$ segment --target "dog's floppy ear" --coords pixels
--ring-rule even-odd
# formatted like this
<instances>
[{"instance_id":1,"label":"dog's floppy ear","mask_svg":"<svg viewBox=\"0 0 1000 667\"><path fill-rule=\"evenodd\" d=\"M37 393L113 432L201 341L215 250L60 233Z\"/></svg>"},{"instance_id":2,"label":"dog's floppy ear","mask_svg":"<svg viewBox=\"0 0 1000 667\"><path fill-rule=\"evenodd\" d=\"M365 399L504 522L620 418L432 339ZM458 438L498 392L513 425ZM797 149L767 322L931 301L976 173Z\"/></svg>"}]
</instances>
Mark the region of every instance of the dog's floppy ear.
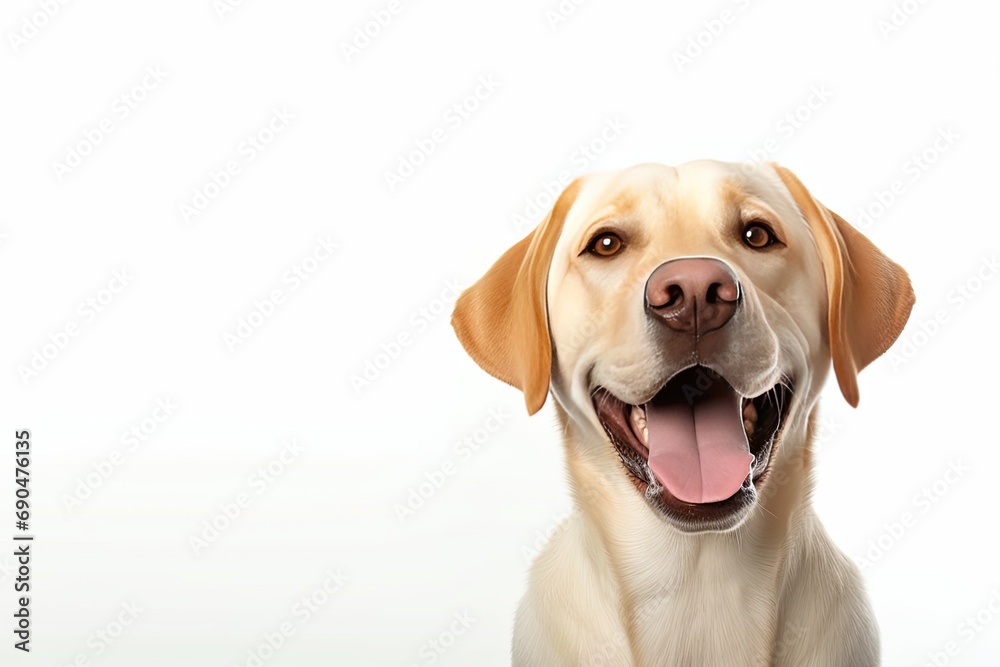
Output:
<instances>
[{"instance_id":1,"label":"dog's floppy ear","mask_svg":"<svg viewBox=\"0 0 1000 667\"><path fill-rule=\"evenodd\" d=\"M493 376L523 391L529 414L535 414L544 404L549 388L552 353L547 319L546 288L549 267L565 216L576 197L580 181L574 181L565 189L544 221L527 236L503 254L484 276L461 294L456 303L451 321L458 338L471 358Z\"/></svg>"},{"instance_id":2,"label":"dog's floppy ear","mask_svg":"<svg viewBox=\"0 0 1000 667\"><path fill-rule=\"evenodd\" d=\"M829 305L828 327L833 364L840 388L847 402L856 407L859 399L857 373L887 350L898 337L909 317L915 298L909 278L905 270L887 257L867 238L838 215L815 200L794 174L775 163L774 168L792 195L810 226L823 258Z\"/></svg>"}]
</instances>

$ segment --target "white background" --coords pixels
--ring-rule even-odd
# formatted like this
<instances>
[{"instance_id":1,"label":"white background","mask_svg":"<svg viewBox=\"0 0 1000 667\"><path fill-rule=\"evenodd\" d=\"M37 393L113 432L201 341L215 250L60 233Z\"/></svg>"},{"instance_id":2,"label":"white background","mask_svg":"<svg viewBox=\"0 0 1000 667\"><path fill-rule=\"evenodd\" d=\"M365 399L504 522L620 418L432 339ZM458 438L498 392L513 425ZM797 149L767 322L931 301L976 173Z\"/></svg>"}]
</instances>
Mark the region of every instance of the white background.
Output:
<instances>
[{"instance_id":1,"label":"white background","mask_svg":"<svg viewBox=\"0 0 1000 667\"><path fill-rule=\"evenodd\" d=\"M922 665L954 643L938 664L994 665L1000 652L997 549L996 276L986 263L1000 247L996 203L998 13L995 2L909 2L891 32L892 2L586 2L556 22L557 3L403 2L386 26L350 59L342 50L387 2L245 2L228 12L209 0L168 3L71 2L43 15L43 3L15 0L3 8L0 206L0 434L0 540L13 535L13 431L33 431L33 652L23 656L4 629L3 665L242 665L286 621L295 630L266 665L507 665L512 621L533 550L570 507L552 406L529 420L519 394L484 374L464 353L449 328L450 284L468 285L525 232L514 221L557 175L656 161L774 159L792 168L820 199L860 227L859 210L873 211L864 231L911 274L919 301L899 345L861 375L861 406L851 411L831 383L824 398L814 503L829 532L851 558L871 560L863 572L883 631L885 665ZM384 176L438 127L445 140L394 190ZM252 503L197 555L190 540L243 492ZM277 288L285 299L234 351L225 339ZM251 477L293 438L303 449L261 493ZM320 237L339 245L297 288L283 277L312 254ZM241 168L196 216L181 213L232 159ZM402 334L409 343L360 391L350 381ZM305 620L292 606L321 589L329 570L348 580ZM448 121L451 106L474 94L481 76L500 84L460 123ZM8 622L14 607L12 545L0 558L0 609ZM276 108L295 117L249 160L246 140L268 127ZM475 453L457 444L484 426L492 409L506 421ZM451 470L411 516L398 516L412 489ZM143 610L108 647L95 632L114 632L123 603ZM625 126L611 143L595 141L609 120ZM458 637L447 634L457 613L476 620ZM134 427L150 432L130 451L122 436ZM152 420L159 399L177 405L161 424ZM57 167L73 151L89 153L69 172ZM118 294L104 290L123 269L130 278ZM880 210L878 196L899 180L893 202ZM96 146L86 145L104 118L112 124ZM973 632L965 619L984 609L985 624ZM141 89L147 67L166 74ZM914 172L913 155L934 160ZM86 300L106 302L92 318ZM951 465L969 470L945 482ZM577 151L594 140L593 160ZM123 93L135 106L123 118Z\"/></svg>"}]
</instances>

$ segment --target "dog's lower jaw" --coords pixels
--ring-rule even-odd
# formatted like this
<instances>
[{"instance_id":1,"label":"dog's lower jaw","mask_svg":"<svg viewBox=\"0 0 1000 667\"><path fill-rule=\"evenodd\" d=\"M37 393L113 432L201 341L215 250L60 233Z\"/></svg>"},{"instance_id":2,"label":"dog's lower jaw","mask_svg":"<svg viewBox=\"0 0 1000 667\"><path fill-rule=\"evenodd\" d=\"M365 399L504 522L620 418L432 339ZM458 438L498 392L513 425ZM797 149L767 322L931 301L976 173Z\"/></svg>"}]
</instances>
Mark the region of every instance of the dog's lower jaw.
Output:
<instances>
[{"instance_id":1,"label":"dog's lower jaw","mask_svg":"<svg viewBox=\"0 0 1000 667\"><path fill-rule=\"evenodd\" d=\"M684 534L671 528L646 505L622 470L589 459L573 428L567 430L568 465L577 509L533 565L529 588L518 611L514 640L514 664L653 665L719 664L732 665L878 665L878 637L856 568L833 546L808 504L810 455L807 443L813 429L798 428L785 433L787 453L779 458L751 516L739 527L727 533Z\"/></svg>"}]
</instances>

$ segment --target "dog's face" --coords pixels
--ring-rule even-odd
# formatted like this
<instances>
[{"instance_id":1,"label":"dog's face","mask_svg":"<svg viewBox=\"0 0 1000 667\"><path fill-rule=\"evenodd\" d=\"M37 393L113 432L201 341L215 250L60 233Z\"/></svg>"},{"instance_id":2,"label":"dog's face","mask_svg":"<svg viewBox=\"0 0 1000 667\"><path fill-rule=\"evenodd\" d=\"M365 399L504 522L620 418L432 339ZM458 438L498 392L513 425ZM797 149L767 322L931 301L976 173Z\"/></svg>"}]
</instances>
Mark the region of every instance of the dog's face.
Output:
<instances>
[{"instance_id":1,"label":"dog's face","mask_svg":"<svg viewBox=\"0 0 1000 667\"><path fill-rule=\"evenodd\" d=\"M578 179L565 191L546 220L459 299L453 320L457 334L475 360L496 376L524 390L529 411L540 409L550 387L587 458L602 469L618 469L616 485L632 485L654 512L679 529L690 532L732 529L744 521L757 501L776 459L790 455L783 441L805 441L806 424L832 358L845 398L857 404L856 373L892 344L905 322L914 299L906 274L838 216L818 204L789 171L773 166L754 167L702 161L671 168L652 164Z\"/></svg>"}]
</instances>

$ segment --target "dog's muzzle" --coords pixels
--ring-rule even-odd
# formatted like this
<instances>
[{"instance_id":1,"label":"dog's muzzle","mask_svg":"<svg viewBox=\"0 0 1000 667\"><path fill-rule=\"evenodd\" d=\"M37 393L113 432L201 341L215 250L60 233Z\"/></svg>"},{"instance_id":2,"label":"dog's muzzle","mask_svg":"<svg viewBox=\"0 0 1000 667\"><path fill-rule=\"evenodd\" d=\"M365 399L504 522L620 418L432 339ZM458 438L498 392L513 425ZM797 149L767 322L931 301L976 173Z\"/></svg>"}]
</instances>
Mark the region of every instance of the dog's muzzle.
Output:
<instances>
[{"instance_id":1,"label":"dog's muzzle","mask_svg":"<svg viewBox=\"0 0 1000 667\"><path fill-rule=\"evenodd\" d=\"M743 303L743 290L735 272L722 260L709 257L683 257L664 262L649 275L643 299L647 316L660 330L658 338L663 346L692 351L691 365L683 364L672 373L654 396L640 404L628 404L599 386L593 395L596 413L637 487L655 509L681 529L689 531L729 529L737 524L756 500L757 485L763 482L770 463L772 447L787 413L791 388L780 383L759 396L742 396L724 376L724 370L714 371L701 356L705 337L714 332L712 346L731 344L738 330L730 324L731 334L725 331Z\"/></svg>"}]
</instances>

